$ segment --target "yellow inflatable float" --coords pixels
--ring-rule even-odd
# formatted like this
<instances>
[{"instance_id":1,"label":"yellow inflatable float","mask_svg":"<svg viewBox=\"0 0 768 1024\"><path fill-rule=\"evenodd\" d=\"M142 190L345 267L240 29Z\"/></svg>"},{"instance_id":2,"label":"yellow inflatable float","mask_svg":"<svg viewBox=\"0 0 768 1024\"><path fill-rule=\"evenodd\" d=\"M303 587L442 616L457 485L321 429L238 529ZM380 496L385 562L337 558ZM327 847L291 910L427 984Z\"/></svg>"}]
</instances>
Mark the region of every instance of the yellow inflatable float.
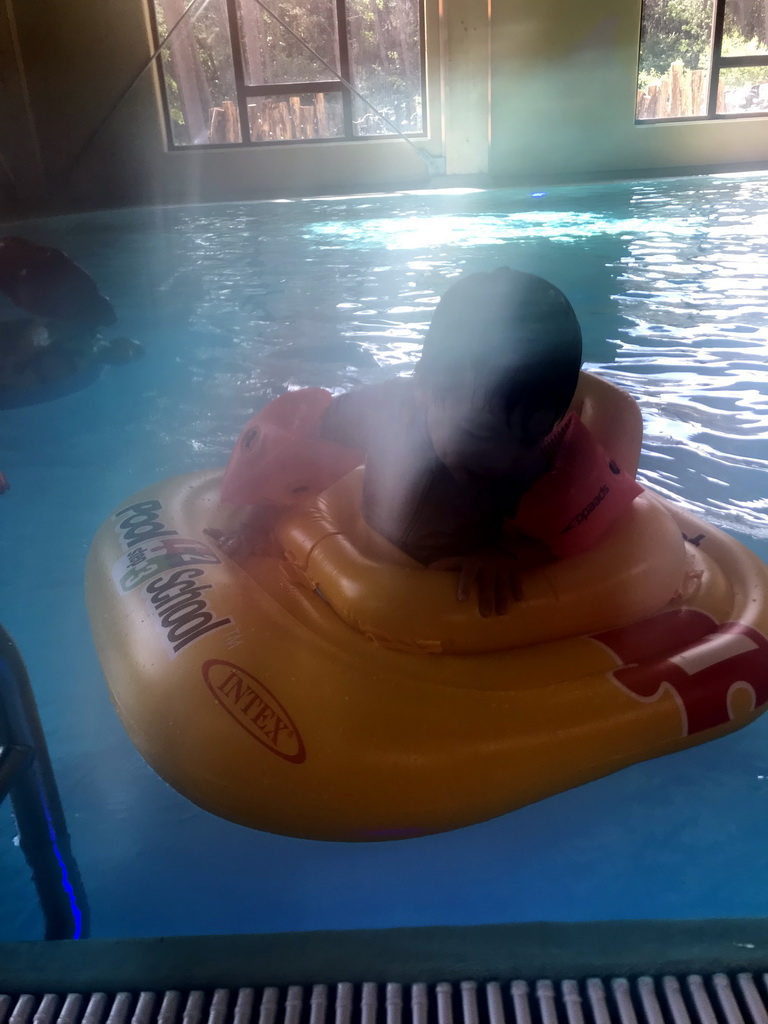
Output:
<instances>
[{"instance_id":1,"label":"yellow inflatable float","mask_svg":"<svg viewBox=\"0 0 768 1024\"><path fill-rule=\"evenodd\" d=\"M638 762L709 740L745 725L764 710L768 696L768 568L737 541L645 491L596 549L533 569L523 579L523 599L503 617L482 620L474 607L455 601L455 576L422 568L369 529L358 513L361 468L279 522L274 553L237 565L214 547L203 531L218 519L220 471L201 472L154 485L127 500L101 527L89 555L86 590L95 641L116 708L132 740L150 765L177 790L207 810L247 826L289 835L328 840L387 840L439 832L487 819ZM584 375L579 398L583 420L600 436L620 438L626 467L635 468L638 413L630 398Z\"/></svg>"}]
</instances>

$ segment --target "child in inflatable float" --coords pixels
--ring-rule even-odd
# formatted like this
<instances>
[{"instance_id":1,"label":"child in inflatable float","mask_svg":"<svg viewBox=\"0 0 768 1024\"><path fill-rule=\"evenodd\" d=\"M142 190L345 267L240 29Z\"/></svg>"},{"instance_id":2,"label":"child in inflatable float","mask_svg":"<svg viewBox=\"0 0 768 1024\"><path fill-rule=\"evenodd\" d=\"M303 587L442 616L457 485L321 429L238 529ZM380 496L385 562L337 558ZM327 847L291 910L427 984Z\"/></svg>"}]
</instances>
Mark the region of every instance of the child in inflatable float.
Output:
<instances>
[{"instance_id":1,"label":"child in inflatable float","mask_svg":"<svg viewBox=\"0 0 768 1024\"><path fill-rule=\"evenodd\" d=\"M252 507L233 532L208 531L232 558L253 554L285 507L312 498L365 459L362 514L369 525L407 554L430 568L459 572L458 600L465 600L476 589L480 615L506 614L510 599L520 597L518 573L528 565L592 548L641 491L631 475L610 458L573 409L581 365L581 329L571 304L559 289L540 277L506 268L465 276L449 288L436 309L415 373L334 397L323 389L306 389L278 397L250 420L237 441L223 478L222 502ZM628 453L637 442L628 438Z\"/></svg>"},{"instance_id":2,"label":"child in inflatable float","mask_svg":"<svg viewBox=\"0 0 768 1024\"><path fill-rule=\"evenodd\" d=\"M425 835L481 821L637 763L716 738L747 724L768 708L768 567L737 541L633 482L643 432L640 410L628 394L579 369L580 333L572 309L557 289L537 278L506 270L461 279L439 304L416 375L334 397L319 388L283 394L249 421L225 471L210 469L153 484L118 505L94 538L86 570L86 594L94 637L114 703L134 744L160 776L201 807L245 826L311 839L369 841ZM218 535L223 551L238 550L237 564L199 539L215 525L225 528L223 498L252 505L242 530ZM514 565L499 570L509 516L516 532L522 599L515 601ZM480 605L457 603L451 574L423 568L461 564L460 597L476 586ZM537 545L545 564L522 564Z\"/></svg>"}]
</instances>

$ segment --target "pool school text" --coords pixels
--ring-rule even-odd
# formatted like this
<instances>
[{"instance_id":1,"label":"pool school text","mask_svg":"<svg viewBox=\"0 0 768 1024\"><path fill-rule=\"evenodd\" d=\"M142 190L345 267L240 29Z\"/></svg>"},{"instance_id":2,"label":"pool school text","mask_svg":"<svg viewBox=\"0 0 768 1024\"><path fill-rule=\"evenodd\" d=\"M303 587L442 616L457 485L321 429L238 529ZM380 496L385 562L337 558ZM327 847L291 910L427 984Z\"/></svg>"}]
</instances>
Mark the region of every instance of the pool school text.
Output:
<instances>
[{"instance_id":1,"label":"pool school text","mask_svg":"<svg viewBox=\"0 0 768 1024\"><path fill-rule=\"evenodd\" d=\"M154 498L129 505L115 513L116 529L124 554L113 567L113 582L122 595L143 586L156 623L161 631L167 647L173 656L203 636L233 624L230 617L218 618L209 605L207 592L213 585L204 582L204 565L221 564L214 551L199 541L180 537L177 531L168 528L161 519L162 503Z\"/></svg>"}]
</instances>

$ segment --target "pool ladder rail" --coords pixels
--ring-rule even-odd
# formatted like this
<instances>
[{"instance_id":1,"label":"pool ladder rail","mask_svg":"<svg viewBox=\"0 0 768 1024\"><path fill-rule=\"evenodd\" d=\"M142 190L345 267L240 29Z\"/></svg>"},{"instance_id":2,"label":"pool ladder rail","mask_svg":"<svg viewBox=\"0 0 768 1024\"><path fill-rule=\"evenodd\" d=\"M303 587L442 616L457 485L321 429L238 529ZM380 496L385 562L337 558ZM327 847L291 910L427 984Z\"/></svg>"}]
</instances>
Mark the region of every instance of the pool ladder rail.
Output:
<instances>
[{"instance_id":1,"label":"pool ladder rail","mask_svg":"<svg viewBox=\"0 0 768 1024\"><path fill-rule=\"evenodd\" d=\"M74 939L87 937L89 923L88 904L77 864L71 849L69 834L35 698L24 663L14 642L6 630L0 625L0 804L8 795L18 829L19 844L29 866L44 918L46 939Z\"/></svg>"},{"instance_id":2,"label":"pool ladder rail","mask_svg":"<svg viewBox=\"0 0 768 1024\"><path fill-rule=\"evenodd\" d=\"M701 975L573 980L514 980L509 983L465 981L457 983L376 984L296 985L278 987L152 992L84 993L0 996L0 1024L768 1024L768 974L719 974Z\"/></svg>"}]
</instances>

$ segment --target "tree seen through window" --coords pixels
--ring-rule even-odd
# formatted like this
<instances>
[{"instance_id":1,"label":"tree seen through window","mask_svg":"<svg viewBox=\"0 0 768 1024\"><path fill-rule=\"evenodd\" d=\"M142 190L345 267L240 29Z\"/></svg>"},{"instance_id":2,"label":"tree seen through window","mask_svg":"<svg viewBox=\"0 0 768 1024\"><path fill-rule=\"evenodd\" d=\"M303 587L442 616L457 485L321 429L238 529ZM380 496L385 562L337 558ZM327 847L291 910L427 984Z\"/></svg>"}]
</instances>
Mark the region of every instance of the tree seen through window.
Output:
<instances>
[{"instance_id":1,"label":"tree seen through window","mask_svg":"<svg viewBox=\"0 0 768 1024\"><path fill-rule=\"evenodd\" d=\"M768 0L643 0L639 72L636 116L638 120L697 117L739 116L768 113Z\"/></svg>"},{"instance_id":2,"label":"tree seen through window","mask_svg":"<svg viewBox=\"0 0 768 1024\"><path fill-rule=\"evenodd\" d=\"M259 143L423 133L423 32L420 0L205 0L151 0L158 43L171 34L162 51L162 72L171 141L174 146Z\"/></svg>"}]
</instances>

